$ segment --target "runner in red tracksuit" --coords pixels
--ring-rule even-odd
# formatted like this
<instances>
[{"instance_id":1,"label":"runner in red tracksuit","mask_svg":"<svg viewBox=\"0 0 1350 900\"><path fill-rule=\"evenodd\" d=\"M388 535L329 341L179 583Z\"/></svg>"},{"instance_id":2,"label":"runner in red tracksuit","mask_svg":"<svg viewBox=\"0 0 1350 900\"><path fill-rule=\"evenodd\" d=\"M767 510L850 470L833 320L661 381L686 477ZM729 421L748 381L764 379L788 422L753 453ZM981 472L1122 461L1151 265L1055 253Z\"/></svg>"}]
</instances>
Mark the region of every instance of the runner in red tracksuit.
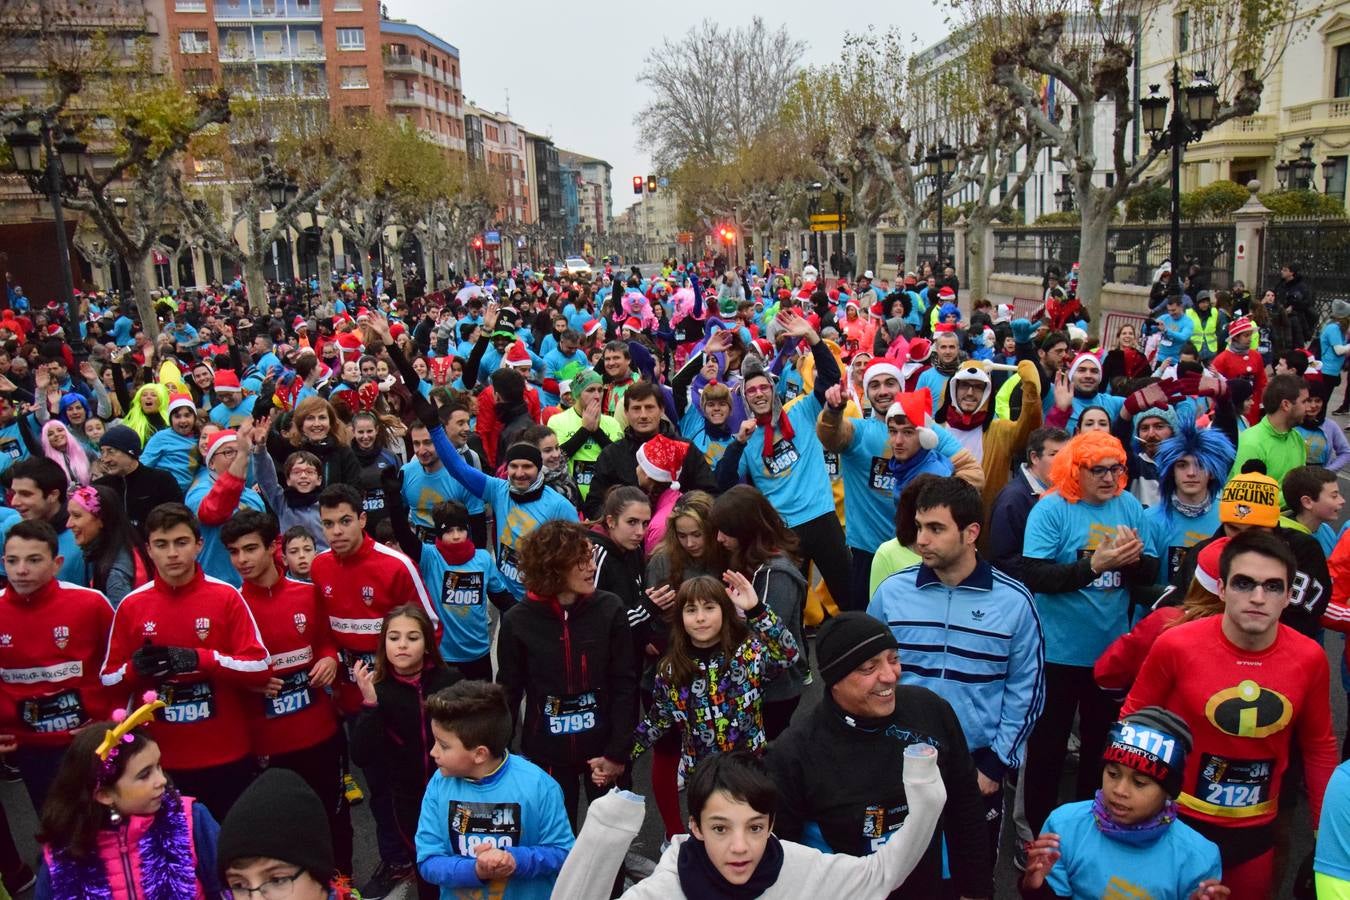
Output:
<instances>
[{"instance_id":1,"label":"runner in red tracksuit","mask_svg":"<svg viewBox=\"0 0 1350 900\"><path fill-rule=\"evenodd\" d=\"M249 510L235 516L221 527L220 537L232 565L242 580L241 592L258 625L270 654L272 677L265 692L248 704L250 746L264 766L288 768L300 775L323 801L328 814L337 867L341 873L351 876L352 830L349 806L341 801L344 763L335 704L324 689L333 684L338 668L337 652L325 617L320 612L312 584L284 577L271 550L279 532L276 519L269 514Z\"/></svg>"},{"instance_id":2,"label":"runner in red tracksuit","mask_svg":"<svg viewBox=\"0 0 1350 900\"><path fill-rule=\"evenodd\" d=\"M1274 822L1279 809L1279 794L1295 737L1301 754L1313 823L1318 821L1325 787L1338 761L1329 700L1329 667L1322 646L1279 622L1279 614L1288 601L1296 565L1286 544L1267 532L1246 532L1231 539L1221 558L1220 596L1226 605L1224 613L1164 630L1152 647L1124 705L1122 716L1148 706L1161 706L1181 716L1192 730L1194 747L1187 757L1179 808L1187 823L1220 847L1225 883L1232 889L1232 900L1273 897Z\"/></svg>"},{"instance_id":3,"label":"runner in red tracksuit","mask_svg":"<svg viewBox=\"0 0 1350 900\"><path fill-rule=\"evenodd\" d=\"M0 595L0 684L4 699L0 704L0 734L15 735L19 748L10 758L18 766L35 808L40 810L75 729L87 723L108 718L114 704L98 675L113 617L113 607L102 593L55 580L62 563L55 530L45 521L26 521L15 524L4 542L6 569L10 584Z\"/></svg>"},{"instance_id":4,"label":"runner in red tracksuit","mask_svg":"<svg viewBox=\"0 0 1350 900\"><path fill-rule=\"evenodd\" d=\"M102 676L104 685L121 689L119 699L128 700L153 687L166 703L149 730L161 748L163 763L182 793L201 801L220 819L253 776L254 769L247 734L247 705L256 703L270 679L268 653L248 606L234 587L203 574L195 559L201 548L200 525L183 504L161 504L146 519L150 555L157 569L153 580L129 593L116 610Z\"/></svg>"},{"instance_id":5,"label":"runner in red tracksuit","mask_svg":"<svg viewBox=\"0 0 1350 900\"><path fill-rule=\"evenodd\" d=\"M320 609L326 617L340 656L337 698L343 715L353 715L360 711L362 700L351 670L357 660L363 659L373 668L382 618L391 609L408 602L420 602L431 621L438 624L435 641L439 641L439 620L413 563L403 554L376 542L364 533L365 517L360 492L346 484L327 487L319 499L321 521L331 548L315 557L310 571Z\"/></svg>"}]
</instances>

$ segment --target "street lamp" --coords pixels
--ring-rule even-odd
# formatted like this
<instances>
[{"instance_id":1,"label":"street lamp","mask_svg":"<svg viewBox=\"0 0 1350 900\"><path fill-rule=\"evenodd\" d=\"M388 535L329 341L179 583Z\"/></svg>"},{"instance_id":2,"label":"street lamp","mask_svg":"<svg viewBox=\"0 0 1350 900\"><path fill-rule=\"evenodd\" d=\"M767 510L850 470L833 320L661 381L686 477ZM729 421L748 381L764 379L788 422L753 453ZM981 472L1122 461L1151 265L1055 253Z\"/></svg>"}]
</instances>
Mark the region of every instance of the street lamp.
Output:
<instances>
[{"instance_id":1,"label":"street lamp","mask_svg":"<svg viewBox=\"0 0 1350 900\"><path fill-rule=\"evenodd\" d=\"M1276 164L1275 169L1278 183L1281 190L1285 190L1287 186L1291 167L1290 163L1283 160Z\"/></svg>"},{"instance_id":2,"label":"street lamp","mask_svg":"<svg viewBox=\"0 0 1350 900\"><path fill-rule=\"evenodd\" d=\"M78 191L80 178L89 170L89 160L86 144L78 139L73 129L61 126L45 115L34 112L21 115L6 124L4 136L11 152L16 171L23 176L34 193L46 195L53 209L58 261L70 327L77 328L80 316L73 285L62 201L63 194L73 195ZM60 127L60 138L54 141L52 132ZM79 335L72 333L71 340Z\"/></svg>"},{"instance_id":3,"label":"street lamp","mask_svg":"<svg viewBox=\"0 0 1350 900\"><path fill-rule=\"evenodd\" d=\"M1150 85L1150 95L1140 100L1142 128L1151 138L1156 148L1169 148L1171 153L1170 255L1175 277L1171 280L1173 291L1180 292L1181 239L1180 234L1180 168L1185 146L1199 139L1217 116L1218 88L1207 77L1203 70L1196 71L1190 84L1182 88L1179 64L1174 62L1170 80L1172 107L1170 119L1165 118L1169 99L1159 94L1159 85Z\"/></svg>"},{"instance_id":4,"label":"street lamp","mask_svg":"<svg viewBox=\"0 0 1350 900\"><path fill-rule=\"evenodd\" d=\"M936 193L937 217L937 270L933 273L940 278L944 267L943 246L943 220L945 201L945 188L956 169L957 151L943 140L932 146L928 153L922 156L925 167L925 174L933 182Z\"/></svg>"},{"instance_id":5,"label":"street lamp","mask_svg":"<svg viewBox=\"0 0 1350 900\"><path fill-rule=\"evenodd\" d=\"M814 181L807 185L808 203L808 223L819 210L819 199L824 185L819 181ZM811 239L812 254L818 263L821 258L819 242L819 233L815 230L812 222Z\"/></svg>"}]
</instances>

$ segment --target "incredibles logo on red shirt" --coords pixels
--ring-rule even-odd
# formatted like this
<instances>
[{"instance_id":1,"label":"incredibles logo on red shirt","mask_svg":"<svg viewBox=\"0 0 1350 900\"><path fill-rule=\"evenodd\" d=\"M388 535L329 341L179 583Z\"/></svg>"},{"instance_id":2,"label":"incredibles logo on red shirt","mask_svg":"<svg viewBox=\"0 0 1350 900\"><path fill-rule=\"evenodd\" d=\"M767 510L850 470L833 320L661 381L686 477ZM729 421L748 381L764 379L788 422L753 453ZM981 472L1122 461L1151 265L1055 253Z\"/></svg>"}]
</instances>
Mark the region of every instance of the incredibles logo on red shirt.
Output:
<instances>
[{"instance_id":1,"label":"incredibles logo on red shirt","mask_svg":"<svg viewBox=\"0 0 1350 900\"><path fill-rule=\"evenodd\" d=\"M1294 710L1290 701L1279 692L1263 687L1251 680L1245 680L1235 686L1212 694L1205 707L1206 718L1220 731L1237 737L1262 738L1279 732L1289 725Z\"/></svg>"}]
</instances>

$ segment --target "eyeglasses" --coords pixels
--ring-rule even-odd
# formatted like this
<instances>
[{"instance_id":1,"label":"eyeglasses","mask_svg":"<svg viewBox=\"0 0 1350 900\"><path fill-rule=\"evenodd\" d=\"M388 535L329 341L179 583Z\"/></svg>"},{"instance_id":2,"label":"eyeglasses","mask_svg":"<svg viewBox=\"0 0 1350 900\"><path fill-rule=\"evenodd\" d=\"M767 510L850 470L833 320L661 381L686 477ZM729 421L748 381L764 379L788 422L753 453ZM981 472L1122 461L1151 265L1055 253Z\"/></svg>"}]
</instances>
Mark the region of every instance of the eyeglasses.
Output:
<instances>
[{"instance_id":1,"label":"eyeglasses","mask_svg":"<svg viewBox=\"0 0 1350 900\"><path fill-rule=\"evenodd\" d=\"M250 900L256 894L264 900L287 900L293 895L295 882L304 874L304 870L299 870L289 875L274 875L258 887L236 886L231 886L224 892L225 900Z\"/></svg>"},{"instance_id":2,"label":"eyeglasses","mask_svg":"<svg viewBox=\"0 0 1350 900\"><path fill-rule=\"evenodd\" d=\"M771 385L756 385L756 386L744 388L744 393L747 397L762 394L771 393L773 389Z\"/></svg>"},{"instance_id":3,"label":"eyeglasses","mask_svg":"<svg viewBox=\"0 0 1350 900\"><path fill-rule=\"evenodd\" d=\"M1258 582L1247 575L1232 575L1227 582L1227 589L1235 594L1247 595L1253 593L1259 588L1267 595L1278 596L1284 596L1287 592L1287 585L1283 579L1273 578Z\"/></svg>"},{"instance_id":4,"label":"eyeglasses","mask_svg":"<svg viewBox=\"0 0 1350 900\"><path fill-rule=\"evenodd\" d=\"M1120 463L1108 466L1095 466L1087 469L1088 473L1093 477L1099 479L1109 476L1114 479L1125 473L1126 467Z\"/></svg>"}]
</instances>

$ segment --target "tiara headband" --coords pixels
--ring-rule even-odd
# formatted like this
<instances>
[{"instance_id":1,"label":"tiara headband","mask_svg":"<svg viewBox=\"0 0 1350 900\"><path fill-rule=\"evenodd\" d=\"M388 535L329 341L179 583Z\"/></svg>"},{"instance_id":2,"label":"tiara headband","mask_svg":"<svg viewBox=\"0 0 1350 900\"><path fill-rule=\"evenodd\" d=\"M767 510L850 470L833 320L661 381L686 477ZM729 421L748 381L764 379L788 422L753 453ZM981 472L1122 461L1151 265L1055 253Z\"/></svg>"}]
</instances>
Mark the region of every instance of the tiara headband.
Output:
<instances>
[{"instance_id":1,"label":"tiara headband","mask_svg":"<svg viewBox=\"0 0 1350 900\"><path fill-rule=\"evenodd\" d=\"M142 697L143 704L129 715L126 709L115 710L112 715L113 720L117 723L115 727L106 731L104 739L95 751L98 762L100 783L105 783L110 777L122 745L130 743L134 740L133 732L135 728L152 720L156 711L166 706L165 702L159 699L155 691L147 691Z\"/></svg>"}]
</instances>

